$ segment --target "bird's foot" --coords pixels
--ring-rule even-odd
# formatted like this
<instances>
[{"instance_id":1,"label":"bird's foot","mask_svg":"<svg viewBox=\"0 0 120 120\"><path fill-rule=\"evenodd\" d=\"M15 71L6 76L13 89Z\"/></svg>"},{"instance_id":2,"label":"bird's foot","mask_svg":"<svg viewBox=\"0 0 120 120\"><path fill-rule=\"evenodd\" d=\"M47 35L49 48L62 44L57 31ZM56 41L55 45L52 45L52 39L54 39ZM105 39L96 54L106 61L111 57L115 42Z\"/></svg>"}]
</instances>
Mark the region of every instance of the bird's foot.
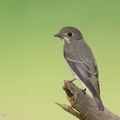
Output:
<instances>
[{"instance_id":1,"label":"bird's foot","mask_svg":"<svg viewBox=\"0 0 120 120\"><path fill-rule=\"evenodd\" d=\"M87 88L83 89L83 93L86 94L86 89Z\"/></svg>"},{"instance_id":2,"label":"bird's foot","mask_svg":"<svg viewBox=\"0 0 120 120\"><path fill-rule=\"evenodd\" d=\"M68 81L71 82L71 83L76 80L76 78L73 79Z\"/></svg>"}]
</instances>

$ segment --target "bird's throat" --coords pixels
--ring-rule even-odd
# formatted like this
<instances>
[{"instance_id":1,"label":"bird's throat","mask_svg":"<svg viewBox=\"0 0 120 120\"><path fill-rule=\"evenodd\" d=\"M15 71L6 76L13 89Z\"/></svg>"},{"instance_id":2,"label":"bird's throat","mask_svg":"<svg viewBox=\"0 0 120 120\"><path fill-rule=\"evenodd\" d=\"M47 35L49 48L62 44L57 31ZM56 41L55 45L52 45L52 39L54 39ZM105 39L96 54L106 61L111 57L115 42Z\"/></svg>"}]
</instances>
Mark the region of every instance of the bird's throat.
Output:
<instances>
[{"instance_id":1,"label":"bird's throat","mask_svg":"<svg viewBox=\"0 0 120 120\"><path fill-rule=\"evenodd\" d=\"M63 39L62 37L63 44L70 44L71 42L69 38L68 37L64 37Z\"/></svg>"}]
</instances>

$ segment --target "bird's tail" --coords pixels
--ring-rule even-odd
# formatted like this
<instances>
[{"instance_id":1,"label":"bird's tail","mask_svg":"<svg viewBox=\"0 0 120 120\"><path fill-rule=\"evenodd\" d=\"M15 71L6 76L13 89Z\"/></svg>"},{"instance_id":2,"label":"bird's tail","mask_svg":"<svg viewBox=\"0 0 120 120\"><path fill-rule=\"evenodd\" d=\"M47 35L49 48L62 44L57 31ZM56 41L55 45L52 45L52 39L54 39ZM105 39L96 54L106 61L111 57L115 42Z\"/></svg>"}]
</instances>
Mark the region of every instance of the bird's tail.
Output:
<instances>
[{"instance_id":1,"label":"bird's tail","mask_svg":"<svg viewBox=\"0 0 120 120\"><path fill-rule=\"evenodd\" d=\"M95 97L94 98L95 102L98 110L100 111L104 111L104 107L102 101L100 97L99 98Z\"/></svg>"}]
</instances>

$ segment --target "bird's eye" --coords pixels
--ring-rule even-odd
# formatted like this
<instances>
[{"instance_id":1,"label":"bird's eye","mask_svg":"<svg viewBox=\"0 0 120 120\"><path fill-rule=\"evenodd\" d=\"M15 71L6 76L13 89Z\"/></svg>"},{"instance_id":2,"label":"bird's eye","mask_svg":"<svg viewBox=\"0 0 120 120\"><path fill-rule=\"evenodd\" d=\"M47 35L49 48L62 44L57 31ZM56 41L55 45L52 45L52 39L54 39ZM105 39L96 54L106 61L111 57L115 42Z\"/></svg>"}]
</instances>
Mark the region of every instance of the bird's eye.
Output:
<instances>
[{"instance_id":1,"label":"bird's eye","mask_svg":"<svg viewBox=\"0 0 120 120\"><path fill-rule=\"evenodd\" d=\"M68 36L72 36L74 34L72 32L68 32Z\"/></svg>"}]
</instances>

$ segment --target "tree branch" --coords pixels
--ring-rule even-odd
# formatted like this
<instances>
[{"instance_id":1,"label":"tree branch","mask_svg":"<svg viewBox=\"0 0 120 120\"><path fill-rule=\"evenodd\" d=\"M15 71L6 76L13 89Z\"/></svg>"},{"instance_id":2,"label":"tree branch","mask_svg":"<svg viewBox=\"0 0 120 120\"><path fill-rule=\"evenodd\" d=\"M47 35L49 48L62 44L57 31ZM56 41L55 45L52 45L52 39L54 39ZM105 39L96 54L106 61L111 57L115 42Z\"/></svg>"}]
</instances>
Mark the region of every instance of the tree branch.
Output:
<instances>
[{"instance_id":1,"label":"tree branch","mask_svg":"<svg viewBox=\"0 0 120 120\"><path fill-rule=\"evenodd\" d=\"M72 107L68 106L68 105L56 103L60 106L66 111L70 113L76 117L81 120L120 120L120 117L119 117L110 111L109 111L106 107L104 111L100 111L96 109L96 107L94 103L94 100L81 89L80 89L74 84L68 81L64 81L64 84L63 88L67 95L67 99L68 99Z\"/></svg>"}]
</instances>

